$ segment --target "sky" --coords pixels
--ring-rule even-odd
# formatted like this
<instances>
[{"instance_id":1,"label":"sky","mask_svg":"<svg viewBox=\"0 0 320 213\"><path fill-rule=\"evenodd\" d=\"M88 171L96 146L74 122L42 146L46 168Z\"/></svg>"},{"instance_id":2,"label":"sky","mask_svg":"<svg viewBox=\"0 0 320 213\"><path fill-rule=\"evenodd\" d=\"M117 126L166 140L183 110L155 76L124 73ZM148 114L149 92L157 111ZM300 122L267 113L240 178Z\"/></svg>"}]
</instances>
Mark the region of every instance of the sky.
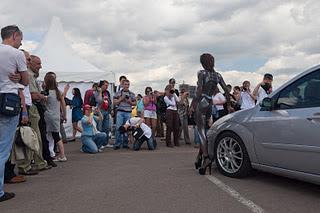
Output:
<instances>
[{"instance_id":1,"label":"sky","mask_svg":"<svg viewBox=\"0 0 320 213\"><path fill-rule=\"evenodd\" d=\"M65 36L73 49L84 59L101 69L114 72L117 78L121 75L126 75L131 83L131 88L134 92L142 93L147 85L157 90L163 90L167 83L169 78L174 77L178 83L187 83L195 85L197 71L201 69L199 58L202 53L207 52L215 56L216 64L215 70L221 73L227 83L234 85L241 85L244 80L251 80L252 88L261 81L264 73L272 73L274 77L274 87L278 87L294 76L315 65L320 63L320 20L318 16L320 9L320 0L297 0L293 1L277 0L264 1L256 0L235 0L231 1L219 0L87 0L72 1L68 0L30 0L26 1L16 0L0 0L0 27L12 24L18 25L24 33L23 48L33 52L44 37L49 27L53 16L58 16L63 24Z\"/></svg>"}]
</instances>

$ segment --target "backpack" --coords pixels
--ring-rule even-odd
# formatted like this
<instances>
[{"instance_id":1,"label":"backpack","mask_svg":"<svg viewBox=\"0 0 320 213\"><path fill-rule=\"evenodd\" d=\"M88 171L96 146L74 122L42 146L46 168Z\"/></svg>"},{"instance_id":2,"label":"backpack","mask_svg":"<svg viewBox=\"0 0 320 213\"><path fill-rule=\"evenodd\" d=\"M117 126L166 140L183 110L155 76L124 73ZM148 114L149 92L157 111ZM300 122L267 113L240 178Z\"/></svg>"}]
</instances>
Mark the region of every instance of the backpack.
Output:
<instances>
[{"instance_id":1,"label":"backpack","mask_svg":"<svg viewBox=\"0 0 320 213\"><path fill-rule=\"evenodd\" d=\"M164 100L164 96L159 96L157 102L157 110L158 114L165 113L167 109L167 106Z\"/></svg>"},{"instance_id":2,"label":"backpack","mask_svg":"<svg viewBox=\"0 0 320 213\"><path fill-rule=\"evenodd\" d=\"M90 96L89 100L89 104L90 106L94 106L95 107L97 103L94 95L93 95L91 96Z\"/></svg>"}]
</instances>

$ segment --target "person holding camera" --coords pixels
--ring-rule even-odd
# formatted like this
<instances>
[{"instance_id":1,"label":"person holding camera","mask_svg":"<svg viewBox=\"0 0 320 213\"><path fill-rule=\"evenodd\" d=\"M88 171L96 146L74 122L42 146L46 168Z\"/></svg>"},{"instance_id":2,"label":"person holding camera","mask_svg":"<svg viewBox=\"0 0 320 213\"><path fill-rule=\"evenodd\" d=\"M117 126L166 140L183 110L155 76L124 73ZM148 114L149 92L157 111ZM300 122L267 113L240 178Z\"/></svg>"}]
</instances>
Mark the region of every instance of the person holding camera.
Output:
<instances>
[{"instance_id":1,"label":"person holding camera","mask_svg":"<svg viewBox=\"0 0 320 213\"><path fill-rule=\"evenodd\" d=\"M166 86L165 91L165 95L164 100L167 106L166 115L166 124L167 128L166 133L166 144L167 146L172 148L174 147L171 141L171 134L173 131L174 145L176 146L180 146L179 141L179 116L177 110L177 104L180 100L176 93L175 92L174 88L170 84Z\"/></svg>"},{"instance_id":2,"label":"person holding camera","mask_svg":"<svg viewBox=\"0 0 320 213\"><path fill-rule=\"evenodd\" d=\"M98 124L98 130L102 132L105 132L107 136L109 136L110 126L110 116L112 113L112 104L110 92L108 90L109 82L105 80L104 81L100 81L99 86L97 90L98 92L95 93L95 97L97 104L97 108L98 106L101 111L101 115L102 113L103 118ZM108 143L109 137L107 137L107 139L104 144L105 145L109 144Z\"/></svg>"},{"instance_id":3,"label":"person holding camera","mask_svg":"<svg viewBox=\"0 0 320 213\"><path fill-rule=\"evenodd\" d=\"M94 113L91 106L89 105L84 105L83 109L84 113L84 115L81 121L83 132L82 130L81 138L82 146L81 151L88 153L94 154L102 151L102 149L101 149L103 145L107 139L107 134L103 132L98 132L96 127L97 123L103 119L103 116L99 108L95 108Z\"/></svg>"},{"instance_id":4,"label":"person holding camera","mask_svg":"<svg viewBox=\"0 0 320 213\"><path fill-rule=\"evenodd\" d=\"M178 112L181 125L179 131L179 135L181 135L182 131L183 131L185 143L188 145L190 145L191 144L189 135L188 122L189 101L189 99L188 101L189 93L184 90L186 89L181 89L180 95L181 93L181 99L179 103L178 101Z\"/></svg>"},{"instance_id":5,"label":"person holding camera","mask_svg":"<svg viewBox=\"0 0 320 213\"><path fill-rule=\"evenodd\" d=\"M248 81L244 81L243 84L240 95L241 110L245 109L249 109L254 107L255 105L255 98L251 92L250 87L250 82Z\"/></svg>"},{"instance_id":6,"label":"person holding camera","mask_svg":"<svg viewBox=\"0 0 320 213\"><path fill-rule=\"evenodd\" d=\"M152 136L152 132L150 127L144 123L144 118L134 117L128 120L124 125L120 126L119 131L122 134L126 134L127 131L133 131L133 135L135 139L135 141L133 145L133 149L136 151L140 150L140 149L142 145L146 140L149 151L150 150L154 150L156 147L156 145L153 140Z\"/></svg>"},{"instance_id":7,"label":"person holding camera","mask_svg":"<svg viewBox=\"0 0 320 213\"><path fill-rule=\"evenodd\" d=\"M146 123L152 130L152 137L154 141L155 139L155 135L157 124L157 114L156 109L157 111L156 102L156 98L153 92L151 87L146 87L145 90L145 96L143 97L144 109L144 118Z\"/></svg>"},{"instance_id":8,"label":"person holding camera","mask_svg":"<svg viewBox=\"0 0 320 213\"><path fill-rule=\"evenodd\" d=\"M256 103L257 104L258 104L266 97L272 92L272 88L273 76L272 74L266 73L264 76L263 81L256 86L253 92L253 96L255 97Z\"/></svg>"},{"instance_id":9,"label":"person holding camera","mask_svg":"<svg viewBox=\"0 0 320 213\"><path fill-rule=\"evenodd\" d=\"M136 98L134 93L129 90L130 83L129 80L124 80L123 87L123 89L119 91L114 95L114 99L113 100L115 105L118 105L117 109L116 118L116 138L115 142L114 147L115 150L119 149L122 145L123 148L129 148L128 145L128 135L126 134L120 134L119 127L125 124L125 122L131 118L132 106L136 106Z\"/></svg>"}]
</instances>

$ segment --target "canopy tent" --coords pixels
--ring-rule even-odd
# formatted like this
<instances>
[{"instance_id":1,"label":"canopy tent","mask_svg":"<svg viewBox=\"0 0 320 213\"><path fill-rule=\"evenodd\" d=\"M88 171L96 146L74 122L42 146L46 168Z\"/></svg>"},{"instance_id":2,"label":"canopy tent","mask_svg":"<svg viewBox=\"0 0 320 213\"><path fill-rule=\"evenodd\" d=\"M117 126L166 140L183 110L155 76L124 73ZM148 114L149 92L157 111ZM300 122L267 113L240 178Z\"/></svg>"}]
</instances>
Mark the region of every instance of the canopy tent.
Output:
<instances>
[{"instance_id":1,"label":"canopy tent","mask_svg":"<svg viewBox=\"0 0 320 213\"><path fill-rule=\"evenodd\" d=\"M70 89L67 95L68 99L72 99L72 88L76 87L80 89L83 98L85 91L92 87L93 82L98 82L101 80L108 80L110 83L109 89L111 94L113 94L113 88L115 77L112 72L106 72L96 67L80 57L78 55L71 47L65 38L62 24L59 18L53 17L51 25L44 38L33 54L40 57L42 62L42 67L39 79L43 80L46 72L51 71L56 73L60 90L63 90L64 85L69 82L70 86ZM72 135L71 110L68 108L68 121L65 125L64 124L68 138Z\"/></svg>"}]
</instances>

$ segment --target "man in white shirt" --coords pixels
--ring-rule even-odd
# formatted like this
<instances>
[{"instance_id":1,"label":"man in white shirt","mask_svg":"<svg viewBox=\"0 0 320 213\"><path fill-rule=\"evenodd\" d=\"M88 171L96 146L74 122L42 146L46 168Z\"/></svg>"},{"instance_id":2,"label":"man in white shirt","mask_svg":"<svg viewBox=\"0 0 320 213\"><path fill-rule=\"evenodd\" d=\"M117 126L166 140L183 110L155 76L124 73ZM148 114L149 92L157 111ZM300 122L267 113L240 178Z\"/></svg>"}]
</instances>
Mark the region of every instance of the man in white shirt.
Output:
<instances>
[{"instance_id":1,"label":"man in white shirt","mask_svg":"<svg viewBox=\"0 0 320 213\"><path fill-rule=\"evenodd\" d=\"M128 130L128 128L141 128L143 132L143 134L138 140L137 138L133 146L133 149L136 151L140 150L142 144L146 141L148 146L149 151L150 150L154 150L156 148L156 144L154 144L152 137L152 132L151 128L144 123L144 119L139 117L132 117L122 126L119 129L119 130L121 134L125 134Z\"/></svg>"},{"instance_id":2,"label":"man in white shirt","mask_svg":"<svg viewBox=\"0 0 320 213\"><path fill-rule=\"evenodd\" d=\"M17 49L21 46L21 42L23 38L23 34L17 26L11 25L12 26L7 26L1 29L2 44L0 44L0 96L2 96L9 93L18 95L19 86L18 86L17 82L13 82L9 77L12 75L19 75L19 83L25 86L27 86L29 82L26 63L25 57L22 51ZM5 162L7 161L10 154L11 149L13 140L15 133L19 120L19 115L13 116L7 116L0 113L0 181L0 202L11 199L15 196L14 193L3 192L4 174ZM5 104L1 100L1 104Z\"/></svg>"},{"instance_id":3,"label":"man in white shirt","mask_svg":"<svg viewBox=\"0 0 320 213\"><path fill-rule=\"evenodd\" d=\"M249 109L254 107L255 105L255 96L251 93L250 86L250 82L248 81L244 81L243 83L242 90L240 94L240 97L241 109Z\"/></svg>"},{"instance_id":4,"label":"man in white shirt","mask_svg":"<svg viewBox=\"0 0 320 213\"><path fill-rule=\"evenodd\" d=\"M263 81L256 86L253 92L253 97L254 95L256 102L257 100L256 104L258 104L272 92L272 88L273 76L271 74L267 73L264 76Z\"/></svg>"}]
</instances>

